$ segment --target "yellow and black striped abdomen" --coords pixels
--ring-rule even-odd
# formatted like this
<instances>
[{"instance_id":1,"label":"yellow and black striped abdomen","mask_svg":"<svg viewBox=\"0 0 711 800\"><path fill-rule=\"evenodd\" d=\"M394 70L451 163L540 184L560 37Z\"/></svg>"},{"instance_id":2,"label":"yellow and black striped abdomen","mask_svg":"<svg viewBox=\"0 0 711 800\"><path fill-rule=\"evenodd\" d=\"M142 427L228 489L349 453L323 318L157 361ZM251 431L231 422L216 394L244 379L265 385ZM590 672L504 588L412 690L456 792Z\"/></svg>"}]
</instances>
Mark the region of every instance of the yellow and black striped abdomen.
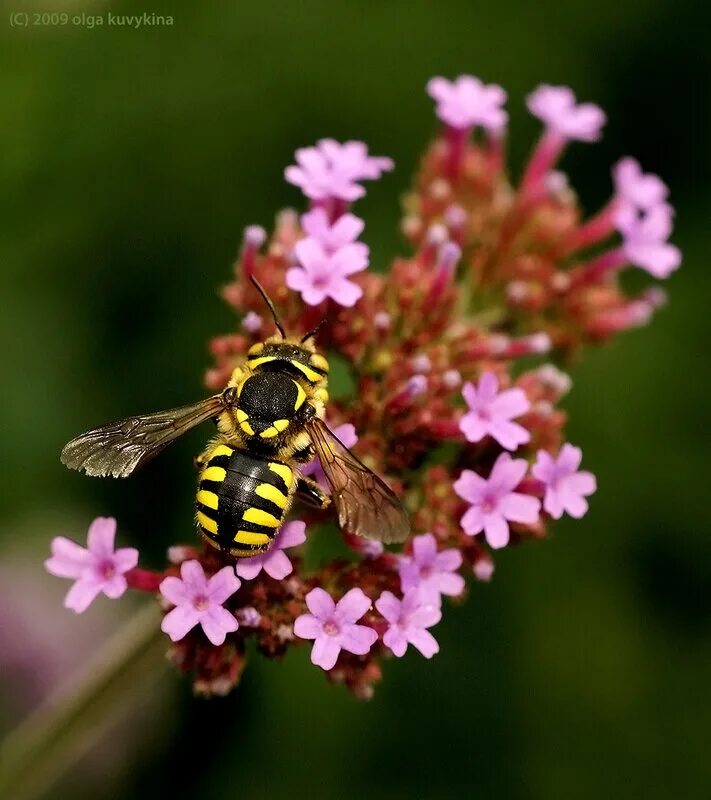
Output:
<instances>
[{"instance_id":1,"label":"yellow and black striped abdomen","mask_svg":"<svg viewBox=\"0 0 711 800\"><path fill-rule=\"evenodd\" d=\"M200 475L197 499L197 520L200 531L211 544L236 556L256 555L267 550L289 507L298 476L288 465L253 456L244 451L220 443L210 452Z\"/></svg>"}]
</instances>

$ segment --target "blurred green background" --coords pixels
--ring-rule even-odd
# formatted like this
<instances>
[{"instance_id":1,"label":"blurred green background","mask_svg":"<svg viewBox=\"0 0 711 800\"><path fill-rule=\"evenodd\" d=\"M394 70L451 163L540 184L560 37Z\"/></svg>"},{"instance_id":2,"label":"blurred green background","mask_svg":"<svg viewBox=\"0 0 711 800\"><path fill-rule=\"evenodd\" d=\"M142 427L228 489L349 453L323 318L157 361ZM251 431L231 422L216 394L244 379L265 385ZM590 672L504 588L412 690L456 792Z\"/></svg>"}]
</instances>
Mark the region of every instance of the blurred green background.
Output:
<instances>
[{"instance_id":1,"label":"blurred green background","mask_svg":"<svg viewBox=\"0 0 711 800\"><path fill-rule=\"evenodd\" d=\"M116 514L123 543L141 547L145 563L159 565L167 544L189 540L194 476L190 461L205 432L196 432L129 482L93 481L68 471L57 460L63 442L85 428L128 413L170 407L200 397L209 337L230 330L233 318L218 298L246 223L270 225L276 209L301 200L281 176L295 149L324 136L362 139L398 164L359 204L376 265L400 250L398 198L436 124L423 86L431 75L469 72L508 88L512 163L519 168L539 128L524 110L524 94L540 82L564 83L607 109L610 121L601 144L573 146L563 163L588 210L595 210L610 192L609 165L622 154L633 154L670 184L685 265L667 284L672 300L650 328L630 333L575 365L569 433L598 477L599 490L584 521L562 521L549 541L500 553L494 583L474 586L466 605L449 609L436 631L442 651L431 663L415 655L385 664L385 679L369 704L328 685L302 649L278 665L253 656L238 691L225 700L196 701L186 683L166 668L150 719L113 728L49 796L55 798L371 797L376 798L708 798L711 794L709 748L711 649L711 552L708 477L708 264L711 164L709 82L711 61L704 3L666 0L473 3L469 1L112 3L18 2L5 6L0 31L0 334L3 345L0 421L4 477L0 487L0 616L5 634L0 722L5 732L129 613L132 601L100 601L81 619L60 608L65 585L40 568L52 534L82 535L94 514ZM38 10L173 14L173 27L12 29L9 11Z\"/></svg>"}]
</instances>

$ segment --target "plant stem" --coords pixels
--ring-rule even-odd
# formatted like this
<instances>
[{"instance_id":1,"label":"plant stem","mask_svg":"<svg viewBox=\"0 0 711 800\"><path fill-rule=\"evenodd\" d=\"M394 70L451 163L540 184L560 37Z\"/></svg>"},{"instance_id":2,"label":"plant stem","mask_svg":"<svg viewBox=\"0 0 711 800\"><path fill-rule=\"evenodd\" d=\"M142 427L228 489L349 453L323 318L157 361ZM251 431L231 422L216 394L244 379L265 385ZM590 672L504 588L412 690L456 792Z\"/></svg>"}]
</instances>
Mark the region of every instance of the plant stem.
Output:
<instances>
[{"instance_id":1,"label":"plant stem","mask_svg":"<svg viewBox=\"0 0 711 800\"><path fill-rule=\"evenodd\" d=\"M58 778L88 750L102 728L116 721L124 708L131 706L136 694L163 674L161 655L165 648L165 636L160 632L158 608L151 602L105 644L86 665L14 730L0 746L0 797L27 800L42 796Z\"/></svg>"}]
</instances>

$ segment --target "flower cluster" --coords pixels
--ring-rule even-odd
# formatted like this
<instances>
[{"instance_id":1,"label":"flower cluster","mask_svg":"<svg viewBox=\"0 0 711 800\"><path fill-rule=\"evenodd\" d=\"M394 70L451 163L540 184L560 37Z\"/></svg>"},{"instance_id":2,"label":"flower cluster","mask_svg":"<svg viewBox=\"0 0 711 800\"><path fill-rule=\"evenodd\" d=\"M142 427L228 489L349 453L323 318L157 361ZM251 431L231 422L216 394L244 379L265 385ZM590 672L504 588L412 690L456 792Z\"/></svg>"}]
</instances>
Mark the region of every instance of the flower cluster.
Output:
<instances>
[{"instance_id":1,"label":"flower cluster","mask_svg":"<svg viewBox=\"0 0 711 800\"><path fill-rule=\"evenodd\" d=\"M361 240L366 223L352 212L352 204L364 195L363 181L376 179L394 167L389 158L371 156L363 143L324 140L296 152L296 162L283 174L308 200L306 212L280 211L271 235L258 225L246 228L233 280L222 293L237 315L236 330L211 342L215 363L205 377L209 389L221 390L250 347L273 332L250 276L256 276L274 302L288 331L307 331L324 318L317 345L350 373L352 392L328 405L328 423L344 443L391 485L411 512L413 536L400 554L341 530L342 555L306 569L300 550L312 538L335 534L333 510L294 509L304 519L285 523L267 554L231 562L212 550L200 552L191 545L171 547L165 571L138 569L135 549L113 549L114 521L97 519L90 529L87 550L61 537L54 540L47 569L55 575L75 579L65 604L81 613L100 592L117 598L128 586L159 595L166 611L161 628L171 639L170 659L193 676L197 692L222 694L239 680L249 636L266 657L280 657L289 647L312 642L311 661L362 697L370 697L385 655L403 656L410 645L428 659L440 649L430 629L441 620L445 599L463 595L468 575L481 582L492 579L494 549L545 536L551 519L583 517L596 487L595 476L581 468L582 451L564 439L565 414L558 406L572 382L554 363L582 346L646 322L665 297L658 287L628 297L617 280L620 271L634 266L663 279L680 265L680 252L670 241L673 213L665 184L629 157L614 165L612 198L596 215L584 220L574 191L556 165L569 143L597 141L607 118L597 105L578 102L569 87L540 86L527 99L529 111L543 122L543 132L518 182L507 171L504 148L507 122L505 90L466 75L451 82L438 76L427 84L442 126L425 153L405 205L403 228L411 253L394 259L387 273L369 271L369 249ZM317 461L302 470L328 486Z\"/></svg>"}]
</instances>

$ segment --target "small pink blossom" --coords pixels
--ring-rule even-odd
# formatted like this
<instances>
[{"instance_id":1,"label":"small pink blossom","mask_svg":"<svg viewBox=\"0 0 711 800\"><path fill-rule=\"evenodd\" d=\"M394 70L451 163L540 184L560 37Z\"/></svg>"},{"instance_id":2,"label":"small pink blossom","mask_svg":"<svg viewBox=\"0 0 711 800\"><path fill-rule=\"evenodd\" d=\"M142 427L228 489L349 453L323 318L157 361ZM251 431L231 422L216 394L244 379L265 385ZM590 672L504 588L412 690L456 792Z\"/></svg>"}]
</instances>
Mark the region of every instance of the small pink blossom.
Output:
<instances>
[{"instance_id":1,"label":"small pink blossom","mask_svg":"<svg viewBox=\"0 0 711 800\"><path fill-rule=\"evenodd\" d=\"M355 624L371 607L371 600L358 588L350 589L336 604L328 593L320 588L314 588L305 596L306 604L310 612L297 617L294 623L294 634L301 638L314 640L311 656L312 663L329 671L335 664L341 649L357 655L363 655L367 653L378 638L376 631L367 626Z\"/></svg>"},{"instance_id":2,"label":"small pink blossom","mask_svg":"<svg viewBox=\"0 0 711 800\"><path fill-rule=\"evenodd\" d=\"M426 658L430 658L439 651L439 646L433 635L426 629L438 623L441 618L441 609L438 603L427 602L415 588L405 592L402 601L389 591L384 591L375 603L376 608L389 624L387 631L383 634L383 643L398 657L403 657L410 643Z\"/></svg>"},{"instance_id":3,"label":"small pink blossom","mask_svg":"<svg viewBox=\"0 0 711 800\"><path fill-rule=\"evenodd\" d=\"M91 524L88 531L87 548L82 547L70 539L60 536L53 538L51 545L52 556L45 561L45 568L51 574L58 577L75 579L65 598L64 606L78 613L83 613L100 593L112 599L116 599L123 595L127 588L125 573L134 568L138 562L138 551L134 548L121 548L114 550L116 527L116 519L98 517Z\"/></svg>"},{"instance_id":4,"label":"small pink blossom","mask_svg":"<svg viewBox=\"0 0 711 800\"><path fill-rule=\"evenodd\" d=\"M329 427L334 435L339 439L346 448L351 449L358 441L358 437L354 426L349 423L345 423L333 428ZM310 476L325 488L329 486L319 460L316 456L314 459L302 467L301 472L302 476Z\"/></svg>"},{"instance_id":5,"label":"small pink blossom","mask_svg":"<svg viewBox=\"0 0 711 800\"><path fill-rule=\"evenodd\" d=\"M247 313L242 320L242 326L245 331L253 334L258 332L262 327L263 321L260 315L250 310Z\"/></svg>"},{"instance_id":6,"label":"small pink blossom","mask_svg":"<svg viewBox=\"0 0 711 800\"><path fill-rule=\"evenodd\" d=\"M582 450L566 442L555 459L547 451L539 450L537 454L537 460L532 469L533 476L545 484L544 509L555 519L560 519L564 512L575 518L581 518L588 511L588 504L585 497L593 494L596 490L596 480L594 475L587 471L578 471L582 458Z\"/></svg>"},{"instance_id":7,"label":"small pink blossom","mask_svg":"<svg viewBox=\"0 0 711 800\"><path fill-rule=\"evenodd\" d=\"M304 521L291 521L283 525L277 533L268 551L262 554L244 558L238 560L235 569L237 575L245 580L252 580L263 570L271 577L277 580L282 580L294 570L290 560L283 551L288 548L303 544L306 540L305 525Z\"/></svg>"},{"instance_id":8,"label":"small pink blossom","mask_svg":"<svg viewBox=\"0 0 711 800\"><path fill-rule=\"evenodd\" d=\"M501 548L508 544L510 535L508 521L532 524L539 519L540 501L532 496L512 491L521 483L529 464L523 459L512 459L508 453L502 453L497 459L487 480L472 470L464 469L454 485L455 492L463 499L471 504L461 519L461 526L466 534L475 535L484 531L487 541L492 548Z\"/></svg>"},{"instance_id":9,"label":"small pink blossom","mask_svg":"<svg viewBox=\"0 0 711 800\"><path fill-rule=\"evenodd\" d=\"M623 246L624 255L631 263L645 270L653 276L661 279L666 278L681 265L681 251L667 241L672 229L673 208L669 205L662 203L641 214L630 204L622 204L614 216L615 224L624 239Z\"/></svg>"},{"instance_id":10,"label":"small pink blossom","mask_svg":"<svg viewBox=\"0 0 711 800\"><path fill-rule=\"evenodd\" d=\"M495 439L505 449L516 450L518 446L530 441L530 433L521 425L511 421L514 417L518 417L530 410L530 404L524 391L519 388L512 388L499 392L499 384L496 375L491 372L483 372L476 388L469 382L465 383L462 390L463 396L470 410L462 418L459 424L461 430L469 442L477 442L488 435Z\"/></svg>"},{"instance_id":11,"label":"small pink blossom","mask_svg":"<svg viewBox=\"0 0 711 800\"><path fill-rule=\"evenodd\" d=\"M450 127L461 130L481 126L492 131L499 131L507 124L508 115L502 107L506 101L507 96L503 88L494 84L486 85L474 76L462 75L452 81L439 77L434 77L427 84L427 92L437 103L436 113L440 120Z\"/></svg>"},{"instance_id":12,"label":"small pink blossom","mask_svg":"<svg viewBox=\"0 0 711 800\"><path fill-rule=\"evenodd\" d=\"M303 148L296 151L297 164L287 167L284 174L287 181L301 188L305 195L313 200L320 201L335 198L351 202L363 196L365 192L358 182L362 180L379 178L383 172L392 170L394 165L390 158L369 156L366 144L359 141L349 141L342 144L332 139L321 139L315 147Z\"/></svg>"},{"instance_id":13,"label":"small pink blossom","mask_svg":"<svg viewBox=\"0 0 711 800\"><path fill-rule=\"evenodd\" d=\"M355 242L365 228L363 220L350 213L344 213L331 223L327 211L319 206L302 215L301 222L303 228L307 235L318 242L327 253L333 253L345 246ZM362 245L365 250L365 255L367 259L367 248Z\"/></svg>"},{"instance_id":14,"label":"small pink blossom","mask_svg":"<svg viewBox=\"0 0 711 800\"><path fill-rule=\"evenodd\" d=\"M208 579L199 560L190 560L182 563L180 567L181 577L169 576L162 581L159 587L160 593L167 601L175 606L162 620L161 629L175 642L183 639L192 628L200 624L209 641L216 646L223 644L227 633L237 631L239 624L233 614L223 607L224 602L239 589L241 582L236 576L233 567L226 566Z\"/></svg>"},{"instance_id":15,"label":"small pink blossom","mask_svg":"<svg viewBox=\"0 0 711 800\"><path fill-rule=\"evenodd\" d=\"M429 603L439 603L440 595L457 596L464 590L465 580L457 571L462 563L462 553L455 548L438 551L436 538L430 532L413 538L412 543L412 555L401 555L398 567L402 591L406 592L411 589L416 589Z\"/></svg>"},{"instance_id":16,"label":"small pink blossom","mask_svg":"<svg viewBox=\"0 0 711 800\"><path fill-rule=\"evenodd\" d=\"M577 104L575 95L570 88L562 86L552 86L543 84L527 96L527 105L532 114L542 120L549 130L561 138L567 140L594 141L600 138L601 130L606 121L606 116L600 107L592 103Z\"/></svg>"},{"instance_id":17,"label":"small pink blossom","mask_svg":"<svg viewBox=\"0 0 711 800\"><path fill-rule=\"evenodd\" d=\"M627 157L617 162L613 169L613 178L615 186L616 194L623 201L630 204L639 209L648 210L664 202L668 194L668 187L657 175L650 173L644 174L639 163L635 158Z\"/></svg>"},{"instance_id":18,"label":"small pink blossom","mask_svg":"<svg viewBox=\"0 0 711 800\"><path fill-rule=\"evenodd\" d=\"M309 237L296 242L295 253L300 265L289 269L286 274L287 287L299 292L305 303L313 306L319 304L329 297L341 306L352 307L359 300L363 293L361 287L348 280L348 276L366 269L368 265L368 249L366 245L359 243L348 244L333 252L329 252L315 239Z\"/></svg>"}]
</instances>

